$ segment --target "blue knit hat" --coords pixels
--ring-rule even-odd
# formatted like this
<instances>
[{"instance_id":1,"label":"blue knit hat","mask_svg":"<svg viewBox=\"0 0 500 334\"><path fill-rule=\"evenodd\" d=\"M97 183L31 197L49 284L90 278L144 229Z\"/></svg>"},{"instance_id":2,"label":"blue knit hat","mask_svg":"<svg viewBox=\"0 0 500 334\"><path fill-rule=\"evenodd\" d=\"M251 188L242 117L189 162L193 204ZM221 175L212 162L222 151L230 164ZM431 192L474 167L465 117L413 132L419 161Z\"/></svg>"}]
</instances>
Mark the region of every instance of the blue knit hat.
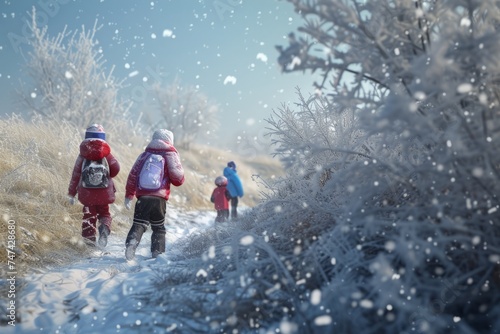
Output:
<instances>
[{"instance_id":1,"label":"blue knit hat","mask_svg":"<svg viewBox=\"0 0 500 334\"><path fill-rule=\"evenodd\" d=\"M103 127L101 126L103 125L95 124L91 124L86 130L85 135L85 139L91 138L95 138L104 140L106 139L106 135Z\"/></svg>"},{"instance_id":2,"label":"blue knit hat","mask_svg":"<svg viewBox=\"0 0 500 334\"><path fill-rule=\"evenodd\" d=\"M231 162L228 162L227 166L235 170L236 169L236 165L234 161L229 161Z\"/></svg>"}]
</instances>

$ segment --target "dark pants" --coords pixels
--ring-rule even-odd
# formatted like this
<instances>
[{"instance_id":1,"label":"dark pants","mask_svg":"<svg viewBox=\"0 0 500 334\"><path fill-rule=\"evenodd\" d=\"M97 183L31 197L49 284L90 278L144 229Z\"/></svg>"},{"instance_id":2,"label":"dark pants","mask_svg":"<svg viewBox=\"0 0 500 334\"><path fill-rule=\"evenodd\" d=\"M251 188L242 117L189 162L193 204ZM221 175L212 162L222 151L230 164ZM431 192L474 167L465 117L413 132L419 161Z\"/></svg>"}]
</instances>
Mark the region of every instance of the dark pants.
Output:
<instances>
[{"instance_id":1,"label":"dark pants","mask_svg":"<svg viewBox=\"0 0 500 334\"><path fill-rule=\"evenodd\" d=\"M217 210L217 216L215 220L215 222L226 222L228 220L229 216L229 210L227 209L223 209L221 210Z\"/></svg>"},{"instance_id":2,"label":"dark pants","mask_svg":"<svg viewBox=\"0 0 500 334\"><path fill-rule=\"evenodd\" d=\"M133 242L136 246L140 243L142 236L146 231L148 226L151 225L152 230L151 243L151 253L157 255L165 252L165 237L166 231L164 223L165 222L166 206L166 200L162 198L153 196L141 196L138 200L135 206L133 224L126 238L126 247Z\"/></svg>"},{"instance_id":3,"label":"dark pants","mask_svg":"<svg viewBox=\"0 0 500 334\"><path fill-rule=\"evenodd\" d=\"M101 225L105 225L108 229L108 233L110 231L112 219L109 210L109 205L93 205L89 206L85 205L83 207L82 232L82 236L85 238L95 242L96 240L96 224L98 220Z\"/></svg>"},{"instance_id":4,"label":"dark pants","mask_svg":"<svg viewBox=\"0 0 500 334\"><path fill-rule=\"evenodd\" d=\"M230 203L231 201L231 217L232 219L236 219L237 217L237 211L238 201L238 197L232 197Z\"/></svg>"}]
</instances>

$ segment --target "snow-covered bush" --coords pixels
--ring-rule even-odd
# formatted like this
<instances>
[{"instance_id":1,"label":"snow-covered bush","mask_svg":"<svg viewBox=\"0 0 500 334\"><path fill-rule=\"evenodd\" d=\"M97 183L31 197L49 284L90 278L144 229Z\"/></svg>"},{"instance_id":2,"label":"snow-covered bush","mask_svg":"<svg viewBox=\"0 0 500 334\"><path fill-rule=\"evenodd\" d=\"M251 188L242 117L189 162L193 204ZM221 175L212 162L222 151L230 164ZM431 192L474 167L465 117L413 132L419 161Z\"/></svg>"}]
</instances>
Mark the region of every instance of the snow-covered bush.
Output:
<instances>
[{"instance_id":1,"label":"snow-covered bush","mask_svg":"<svg viewBox=\"0 0 500 334\"><path fill-rule=\"evenodd\" d=\"M338 287L332 292L333 299L325 304L340 321L331 323L356 332L363 332L377 325L390 332L412 331L435 332L479 330L491 330L497 315L493 309L499 298L499 255L497 246L500 236L498 225L498 148L498 91L495 80L500 70L500 62L492 54L498 54L500 42L494 28L498 19L498 10L493 2L442 3L420 2L395 2L378 10L385 1L367 2L374 19L367 15L366 8L349 1L331 1L340 7L331 12L317 2L292 1L306 14L317 14L322 20L334 23L336 35L319 35L323 25L311 20L303 31L318 39L320 44L336 40L340 34L350 42L348 49L359 51L341 53L335 61L360 64L364 73L353 80L352 89L333 86L332 100L341 105L356 104L361 109L356 127L364 134L365 144L352 147L336 141L334 152L347 151L365 156L334 172L323 188L334 197L342 194L344 202L339 208L332 231L321 235L321 239L338 238L342 231L344 249L354 249L360 254L343 266L344 257L335 257L337 264L327 285ZM405 34L399 35L395 26L389 35L380 29L360 29L374 24L391 26L403 22L407 24ZM370 95L359 95L364 81L372 81L381 86L377 100ZM285 198L295 198L298 192L311 193L316 186L304 181L302 188L292 190ZM303 126L302 122L286 133L281 132L282 124L274 124L280 143L292 133ZM359 39L349 40L353 32L361 33L366 40L363 50L357 50ZM324 241L311 246L310 252L320 254L325 251ZM422 45L415 46L412 29L418 28L425 32L419 35ZM339 70L338 63L325 61L328 71ZM348 12L352 14L350 26L340 17ZM375 66L369 59L382 59L382 66ZM388 13L396 14L393 20L380 19ZM318 126L309 127L311 133L317 133ZM289 143L284 147L292 150L296 146ZM337 254L334 246L325 248ZM404 36L407 40L393 41ZM336 80L343 76L332 74ZM350 276L348 283L341 280ZM331 160L339 159L332 154Z\"/></svg>"}]
</instances>

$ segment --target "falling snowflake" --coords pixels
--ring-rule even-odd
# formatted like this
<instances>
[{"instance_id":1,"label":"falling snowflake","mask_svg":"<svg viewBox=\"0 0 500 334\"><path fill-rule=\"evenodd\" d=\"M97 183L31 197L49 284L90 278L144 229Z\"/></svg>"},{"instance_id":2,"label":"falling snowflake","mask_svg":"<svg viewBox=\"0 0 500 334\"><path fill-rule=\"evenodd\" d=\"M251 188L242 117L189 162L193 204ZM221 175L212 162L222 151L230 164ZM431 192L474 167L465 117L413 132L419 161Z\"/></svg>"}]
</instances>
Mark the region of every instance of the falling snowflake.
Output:
<instances>
[{"instance_id":1,"label":"falling snowflake","mask_svg":"<svg viewBox=\"0 0 500 334\"><path fill-rule=\"evenodd\" d=\"M267 55L266 55L263 53L258 53L256 57L259 60L265 63L267 63L268 59Z\"/></svg>"},{"instance_id":2,"label":"falling snowflake","mask_svg":"<svg viewBox=\"0 0 500 334\"><path fill-rule=\"evenodd\" d=\"M226 85L230 83L231 84L235 85L237 80L236 77L228 75L224 80L224 85Z\"/></svg>"},{"instance_id":3,"label":"falling snowflake","mask_svg":"<svg viewBox=\"0 0 500 334\"><path fill-rule=\"evenodd\" d=\"M240 240L240 244L244 246L248 246L252 244L254 241L254 237L250 235L249 235L242 237Z\"/></svg>"}]
</instances>

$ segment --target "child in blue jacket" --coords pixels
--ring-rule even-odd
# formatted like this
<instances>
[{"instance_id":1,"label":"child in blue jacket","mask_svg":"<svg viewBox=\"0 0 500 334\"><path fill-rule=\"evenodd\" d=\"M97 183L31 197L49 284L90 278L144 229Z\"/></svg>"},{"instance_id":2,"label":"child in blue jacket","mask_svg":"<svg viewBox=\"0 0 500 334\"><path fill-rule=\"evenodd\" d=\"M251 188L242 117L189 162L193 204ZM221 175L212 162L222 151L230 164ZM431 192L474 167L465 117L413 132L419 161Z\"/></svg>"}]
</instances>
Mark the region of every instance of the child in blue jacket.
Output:
<instances>
[{"instance_id":1,"label":"child in blue jacket","mask_svg":"<svg viewBox=\"0 0 500 334\"><path fill-rule=\"evenodd\" d=\"M243 197L244 193L242 184L236 170L236 165L234 161L230 161L224 169L223 174L227 179L228 183L227 188L231 197L230 199L231 205L231 219L237 219L237 214L238 198Z\"/></svg>"}]
</instances>

